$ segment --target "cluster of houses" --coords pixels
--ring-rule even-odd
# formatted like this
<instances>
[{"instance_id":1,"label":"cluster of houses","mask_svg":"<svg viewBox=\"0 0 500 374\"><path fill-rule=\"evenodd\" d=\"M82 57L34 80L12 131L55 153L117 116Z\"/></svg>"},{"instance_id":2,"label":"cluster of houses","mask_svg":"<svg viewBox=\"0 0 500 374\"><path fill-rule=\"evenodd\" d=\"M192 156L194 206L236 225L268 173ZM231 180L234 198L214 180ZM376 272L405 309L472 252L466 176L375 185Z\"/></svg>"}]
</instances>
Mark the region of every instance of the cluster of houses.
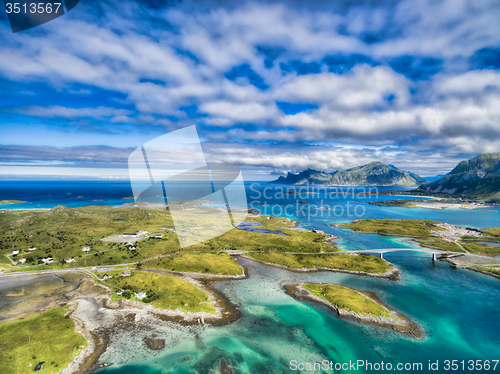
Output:
<instances>
[{"instance_id":1,"label":"cluster of houses","mask_svg":"<svg viewBox=\"0 0 500 374\"><path fill-rule=\"evenodd\" d=\"M27 251L23 252L26 254L27 253L31 253L29 252L35 250L38 248L34 247L29 247ZM17 255L21 252L18 250L13 250L12 253L12 255Z\"/></svg>"},{"instance_id":2,"label":"cluster of houses","mask_svg":"<svg viewBox=\"0 0 500 374\"><path fill-rule=\"evenodd\" d=\"M29 252L37 249L37 248L32 246L30 247L29 247L27 251L23 252L26 254L31 253ZM20 258L17 262L17 263L22 264L26 263L26 258ZM20 250L13 250L12 253L12 255L16 256L16 255L20 254Z\"/></svg>"}]
</instances>

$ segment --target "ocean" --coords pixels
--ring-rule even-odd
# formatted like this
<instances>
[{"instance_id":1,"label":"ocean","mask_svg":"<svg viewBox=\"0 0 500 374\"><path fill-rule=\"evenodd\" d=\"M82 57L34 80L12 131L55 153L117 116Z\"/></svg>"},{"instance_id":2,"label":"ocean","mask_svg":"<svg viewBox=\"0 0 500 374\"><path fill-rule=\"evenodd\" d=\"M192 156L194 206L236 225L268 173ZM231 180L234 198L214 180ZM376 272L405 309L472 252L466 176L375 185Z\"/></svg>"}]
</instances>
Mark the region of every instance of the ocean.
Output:
<instances>
[{"instance_id":1,"label":"ocean","mask_svg":"<svg viewBox=\"0 0 500 374\"><path fill-rule=\"evenodd\" d=\"M383 256L403 271L399 281L328 272L310 273L294 273L242 260L242 264L248 267L250 278L243 280L221 282L216 285L242 313L242 317L233 323L223 326L169 327L172 338L161 353L148 351L140 339L114 339L102 357L102 361L114 363L111 367L99 370L99 374L168 373L218 373L219 361L224 358L233 373L373 373L381 371L381 363L391 364L391 370L405 373L500 372L500 363L493 372L494 360L500 360L500 280L464 269L454 269L447 263L432 261L429 254L414 252L391 252ZM361 218L404 218L427 219L479 228L500 226L500 211L496 208L473 210L453 208L442 210L413 208L383 207L369 204L376 196L367 199L347 194L339 196L324 191L319 195L304 194L298 197L285 193L290 187L272 185L246 183L249 205L266 213L301 221L301 227L318 229L339 237L338 244L341 249L397 248L419 247L409 239L369 234L356 234L329 225ZM389 305L415 321L426 336L418 341L393 331L338 318L322 306L294 299L283 292L281 285L300 281L327 282L374 292ZM59 205L74 207L86 205L119 205L132 201L122 199L132 195L129 182L34 182L1 181L0 186L0 199L25 200L29 203L4 206L0 208L48 208ZM300 364L324 362L333 365L328 368L316 366L317 370L299 370ZM342 192L359 192L361 188L344 188ZM380 195L379 199L394 198ZM316 209L328 205L330 209ZM403 370L396 370L401 363Z\"/></svg>"}]
</instances>

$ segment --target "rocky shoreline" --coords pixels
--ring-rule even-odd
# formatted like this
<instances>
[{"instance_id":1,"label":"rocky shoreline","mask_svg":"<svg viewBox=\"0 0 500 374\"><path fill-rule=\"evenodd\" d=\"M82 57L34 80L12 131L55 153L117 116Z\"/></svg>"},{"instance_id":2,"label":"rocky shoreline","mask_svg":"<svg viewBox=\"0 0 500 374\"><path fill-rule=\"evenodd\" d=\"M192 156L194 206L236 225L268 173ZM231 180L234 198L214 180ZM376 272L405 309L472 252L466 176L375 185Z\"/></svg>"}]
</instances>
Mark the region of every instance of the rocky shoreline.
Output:
<instances>
[{"instance_id":1,"label":"rocky shoreline","mask_svg":"<svg viewBox=\"0 0 500 374\"><path fill-rule=\"evenodd\" d=\"M166 341L153 334L148 336L161 322L174 323L184 326L195 325L225 325L238 319L241 315L234 305L221 293L211 287L213 283L229 279L242 279L247 277L247 272L244 267L244 275L231 278L212 277L208 275L195 279L184 274L175 273L176 275L189 282L208 294L212 304L217 309L217 314L201 313L188 313L156 308L151 305L135 301L121 300L111 302L111 291L107 286L91 281L104 291L97 297L80 297L70 301L71 307L66 313L75 323L77 332L81 333L87 341L88 345L73 361L67 368L63 369L62 374L84 374L112 364L99 363L99 359L106 350L111 339L125 329L145 335L143 339L145 346L152 350L163 350Z\"/></svg>"},{"instance_id":2,"label":"rocky shoreline","mask_svg":"<svg viewBox=\"0 0 500 374\"><path fill-rule=\"evenodd\" d=\"M299 300L308 300L325 306L335 313L338 317L355 320L362 324L366 323L378 326L378 327L387 328L400 332L406 335L420 340L424 337L417 325L404 315L392 309L381 300L373 293L368 291L360 291L352 289L382 306L390 312L394 319L383 317L377 317L359 314L348 310L341 309L327 301L314 295L302 287L303 283L296 283L289 285L284 285L283 288L287 294Z\"/></svg>"}]
</instances>

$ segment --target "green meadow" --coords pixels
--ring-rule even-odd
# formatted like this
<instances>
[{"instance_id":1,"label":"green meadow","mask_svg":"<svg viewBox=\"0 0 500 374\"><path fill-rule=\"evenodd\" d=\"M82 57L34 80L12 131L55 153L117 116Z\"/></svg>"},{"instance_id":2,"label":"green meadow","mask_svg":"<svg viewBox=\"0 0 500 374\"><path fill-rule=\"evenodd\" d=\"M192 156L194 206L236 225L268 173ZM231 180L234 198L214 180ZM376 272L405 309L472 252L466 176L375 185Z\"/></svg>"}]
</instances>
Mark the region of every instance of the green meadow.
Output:
<instances>
[{"instance_id":1,"label":"green meadow","mask_svg":"<svg viewBox=\"0 0 500 374\"><path fill-rule=\"evenodd\" d=\"M394 318L386 308L373 300L366 297L357 291L343 286L327 284L322 284L308 283L302 285L303 288L309 291L314 295L332 304L341 310L349 311L366 316L381 317Z\"/></svg>"},{"instance_id":2,"label":"green meadow","mask_svg":"<svg viewBox=\"0 0 500 374\"><path fill-rule=\"evenodd\" d=\"M157 269L180 272L199 272L205 274L230 275L243 275L243 269L237 264L233 258L226 253L219 252L217 253L184 253L177 255L172 255L165 257L146 261L141 264L142 268L153 269Z\"/></svg>"},{"instance_id":3,"label":"green meadow","mask_svg":"<svg viewBox=\"0 0 500 374\"><path fill-rule=\"evenodd\" d=\"M442 240L441 236L432 236L431 231L445 231L444 228L437 226L437 222L429 220L401 219L361 219L350 223L337 225L338 227L349 228L356 232L373 233L398 236L411 236L421 245L429 247L438 248L447 251L465 253L462 247L467 251L473 254L484 253L495 254L500 253L500 247L495 247L481 242L495 241L500 243L500 228L488 228L480 230L483 237L465 236L456 241Z\"/></svg>"},{"instance_id":4,"label":"green meadow","mask_svg":"<svg viewBox=\"0 0 500 374\"><path fill-rule=\"evenodd\" d=\"M86 339L80 334L75 331L75 324L70 318L64 315L68 307L51 309L41 314L30 317L20 321L4 323L0 325L0 369L0 373L24 373L33 372L37 364L44 362L41 366L39 373L57 373L68 365L87 345Z\"/></svg>"},{"instance_id":5,"label":"green meadow","mask_svg":"<svg viewBox=\"0 0 500 374\"><path fill-rule=\"evenodd\" d=\"M122 207L89 206L72 209L60 206L52 209L41 211L6 211L0 215L0 230L5 233L0 240L0 263L11 263L4 255L9 255L14 262L22 257L27 260L25 264L18 266L16 270L43 270L51 268L66 268L98 266L145 262L154 258L168 258L159 262L150 261L153 266L179 268L179 261L173 258L178 255L194 252L215 252L236 250L253 251L306 252L314 253L333 252L338 250L324 242L325 235L292 229L295 223L282 218L272 217L264 217L248 218L247 221L263 223L261 228L273 231L280 230L289 236L266 233L251 232L235 228L220 236L205 242L181 249L178 243L176 233L171 231L173 224L169 211L148 209L128 206ZM134 233L141 230L163 235L162 239L142 238L136 242L137 250L129 250L127 242L117 242L101 241L101 239L129 232ZM190 271L207 273L206 262L200 261L198 267L189 267ZM51 256L55 261L48 265L41 264L41 258ZM216 263L208 267L221 274ZM92 251L88 252L81 251L84 246L92 247ZM13 250L19 250L20 254L16 256L11 255ZM75 258L74 262L66 263L65 259ZM28 252L28 247L36 247L36 250ZM234 267L228 268L236 271Z\"/></svg>"},{"instance_id":6,"label":"green meadow","mask_svg":"<svg viewBox=\"0 0 500 374\"><path fill-rule=\"evenodd\" d=\"M133 270L130 276L123 276L121 271L106 272L112 277L104 281L124 290L121 296L116 295L116 290L113 290L113 300L120 299L129 299L150 304L156 308L174 310L191 313L198 312L203 312L216 314L216 310L214 306L210 304L210 299L208 294L189 282L175 276L167 274L161 274L148 271ZM141 300L134 295L139 292L144 292L147 296Z\"/></svg>"}]
</instances>

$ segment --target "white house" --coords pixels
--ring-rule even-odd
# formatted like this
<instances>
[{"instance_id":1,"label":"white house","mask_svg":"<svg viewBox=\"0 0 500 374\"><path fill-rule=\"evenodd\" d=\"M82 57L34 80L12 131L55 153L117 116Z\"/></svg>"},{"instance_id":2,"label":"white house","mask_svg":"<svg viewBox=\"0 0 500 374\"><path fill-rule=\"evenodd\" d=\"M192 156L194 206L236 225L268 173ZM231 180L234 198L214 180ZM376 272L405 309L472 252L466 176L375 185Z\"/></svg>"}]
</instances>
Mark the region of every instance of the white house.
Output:
<instances>
[{"instance_id":1,"label":"white house","mask_svg":"<svg viewBox=\"0 0 500 374\"><path fill-rule=\"evenodd\" d=\"M19 254L19 250L13 250L12 253L12 255L16 255Z\"/></svg>"},{"instance_id":2,"label":"white house","mask_svg":"<svg viewBox=\"0 0 500 374\"><path fill-rule=\"evenodd\" d=\"M153 237L160 239L164 236L162 234L158 234Z\"/></svg>"},{"instance_id":3,"label":"white house","mask_svg":"<svg viewBox=\"0 0 500 374\"><path fill-rule=\"evenodd\" d=\"M70 263L76 261L74 260L76 259L73 258L65 260L66 263Z\"/></svg>"},{"instance_id":4,"label":"white house","mask_svg":"<svg viewBox=\"0 0 500 374\"><path fill-rule=\"evenodd\" d=\"M137 234L140 235L148 234L148 231L138 231Z\"/></svg>"},{"instance_id":5,"label":"white house","mask_svg":"<svg viewBox=\"0 0 500 374\"><path fill-rule=\"evenodd\" d=\"M87 252L93 250L89 247L84 247L83 246L82 251Z\"/></svg>"},{"instance_id":6,"label":"white house","mask_svg":"<svg viewBox=\"0 0 500 374\"><path fill-rule=\"evenodd\" d=\"M45 257L47 258L43 258L42 261L43 263L48 264L53 262L53 258L51 257Z\"/></svg>"},{"instance_id":7,"label":"white house","mask_svg":"<svg viewBox=\"0 0 500 374\"><path fill-rule=\"evenodd\" d=\"M136 297L140 299L142 299L146 297L147 296L146 293L142 292L139 292L135 294Z\"/></svg>"},{"instance_id":8,"label":"white house","mask_svg":"<svg viewBox=\"0 0 500 374\"><path fill-rule=\"evenodd\" d=\"M26 259L24 258L20 258L18 262L21 263L26 263Z\"/></svg>"},{"instance_id":9,"label":"white house","mask_svg":"<svg viewBox=\"0 0 500 374\"><path fill-rule=\"evenodd\" d=\"M29 247L28 250L31 251L38 249L35 247Z\"/></svg>"},{"instance_id":10,"label":"white house","mask_svg":"<svg viewBox=\"0 0 500 374\"><path fill-rule=\"evenodd\" d=\"M122 235L125 239L125 237L135 237L133 238L137 237L137 234L133 233L125 233Z\"/></svg>"}]
</instances>

